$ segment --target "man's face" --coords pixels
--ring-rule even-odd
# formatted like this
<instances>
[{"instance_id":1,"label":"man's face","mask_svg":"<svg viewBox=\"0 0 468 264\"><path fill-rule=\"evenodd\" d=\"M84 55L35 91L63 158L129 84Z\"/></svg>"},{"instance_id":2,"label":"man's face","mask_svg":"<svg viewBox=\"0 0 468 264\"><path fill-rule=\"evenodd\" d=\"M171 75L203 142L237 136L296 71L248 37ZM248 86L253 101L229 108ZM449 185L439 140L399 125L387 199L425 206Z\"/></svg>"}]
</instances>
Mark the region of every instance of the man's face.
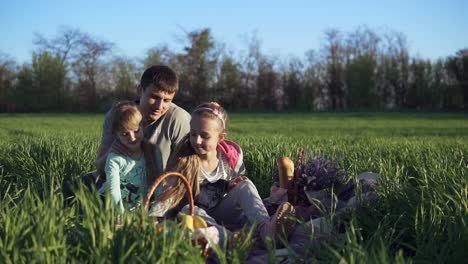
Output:
<instances>
[{"instance_id":1,"label":"man's face","mask_svg":"<svg viewBox=\"0 0 468 264\"><path fill-rule=\"evenodd\" d=\"M166 113L169 108L175 93L170 93L160 90L153 85L151 85L146 87L146 88L142 93L140 99L140 107L143 113L145 120L151 123L157 120Z\"/></svg>"}]
</instances>

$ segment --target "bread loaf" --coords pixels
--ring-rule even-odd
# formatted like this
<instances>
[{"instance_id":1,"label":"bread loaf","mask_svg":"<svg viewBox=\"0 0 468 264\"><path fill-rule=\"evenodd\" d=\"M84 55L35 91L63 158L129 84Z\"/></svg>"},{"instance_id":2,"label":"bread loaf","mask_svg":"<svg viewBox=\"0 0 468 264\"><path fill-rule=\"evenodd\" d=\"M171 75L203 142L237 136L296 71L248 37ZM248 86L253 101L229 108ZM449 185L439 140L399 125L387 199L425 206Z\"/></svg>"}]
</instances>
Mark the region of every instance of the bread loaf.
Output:
<instances>
[{"instance_id":1,"label":"bread loaf","mask_svg":"<svg viewBox=\"0 0 468 264\"><path fill-rule=\"evenodd\" d=\"M281 157L277 159L278 168L279 172L279 183L281 188L288 189L290 188L291 183L294 173L294 162L288 157Z\"/></svg>"}]
</instances>

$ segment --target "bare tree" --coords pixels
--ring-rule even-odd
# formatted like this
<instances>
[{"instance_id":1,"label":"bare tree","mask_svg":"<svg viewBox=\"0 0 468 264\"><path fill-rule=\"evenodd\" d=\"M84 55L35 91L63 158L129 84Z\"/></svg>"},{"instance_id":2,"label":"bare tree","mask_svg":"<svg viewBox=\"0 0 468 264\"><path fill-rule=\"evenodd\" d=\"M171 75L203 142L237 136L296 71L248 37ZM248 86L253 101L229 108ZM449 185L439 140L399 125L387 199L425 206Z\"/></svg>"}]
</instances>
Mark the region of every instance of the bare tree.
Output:
<instances>
[{"instance_id":1,"label":"bare tree","mask_svg":"<svg viewBox=\"0 0 468 264\"><path fill-rule=\"evenodd\" d=\"M328 94L327 87L325 83L326 70L322 61L321 62L314 50L308 50L305 55L306 57L305 63L304 82L305 82L304 93L303 95L305 98L308 110L323 110L327 109L328 102L327 99Z\"/></svg>"},{"instance_id":2,"label":"bare tree","mask_svg":"<svg viewBox=\"0 0 468 264\"><path fill-rule=\"evenodd\" d=\"M260 61L258 70L257 85L257 90L256 99L257 105L261 106L263 110L277 110L277 93L280 89L280 83L278 73L274 70L274 66L273 62L266 59Z\"/></svg>"},{"instance_id":3,"label":"bare tree","mask_svg":"<svg viewBox=\"0 0 468 264\"><path fill-rule=\"evenodd\" d=\"M283 70L283 89L284 93L283 95L284 99L283 101L286 109L299 109L303 110L307 108L307 98L305 95L304 67L304 63L300 59L296 57L292 57L287 61L287 65Z\"/></svg>"},{"instance_id":4,"label":"bare tree","mask_svg":"<svg viewBox=\"0 0 468 264\"><path fill-rule=\"evenodd\" d=\"M464 110L467 111L468 107L468 47L457 52L455 56L449 57L447 64L448 69L450 73L454 76L458 83L458 86L460 90L460 94L464 101L462 102Z\"/></svg>"},{"instance_id":5,"label":"bare tree","mask_svg":"<svg viewBox=\"0 0 468 264\"><path fill-rule=\"evenodd\" d=\"M10 99L11 94L13 91L13 87L14 81L16 77L16 62L8 55L0 51L0 112L7 111L7 112L14 111L14 107Z\"/></svg>"},{"instance_id":6,"label":"bare tree","mask_svg":"<svg viewBox=\"0 0 468 264\"><path fill-rule=\"evenodd\" d=\"M446 104L445 103L447 100L447 91L449 86L450 78L447 70L445 66L446 65L446 61L442 59L438 59L433 65L433 72L431 84L432 87L430 89L432 93L432 100L431 109L444 109Z\"/></svg>"},{"instance_id":7,"label":"bare tree","mask_svg":"<svg viewBox=\"0 0 468 264\"><path fill-rule=\"evenodd\" d=\"M392 31L387 31L384 36L384 41L380 61L381 73L380 77L382 78L380 88L381 88L380 95L382 98L387 99L386 105L393 105L397 107L404 107L406 104L406 97L408 86L409 58L408 46L406 37L403 33Z\"/></svg>"},{"instance_id":8,"label":"bare tree","mask_svg":"<svg viewBox=\"0 0 468 264\"><path fill-rule=\"evenodd\" d=\"M62 64L71 64L70 60L74 60L77 55L78 47L84 34L79 29L62 26L59 29L56 37L52 39L48 39L39 33L34 33L34 37L33 42L38 48L40 52L47 51L54 55L58 56Z\"/></svg>"},{"instance_id":9,"label":"bare tree","mask_svg":"<svg viewBox=\"0 0 468 264\"><path fill-rule=\"evenodd\" d=\"M242 67L242 93L244 97L240 99L243 100L243 108L251 110L256 105L256 98L258 87L257 77L258 75L260 62L266 57L262 54L261 47L261 41L258 36L257 32L253 32L250 36L245 37L247 46L247 49L240 59Z\"/></svg>"},{"instance_id":10,"label":"bare tree","mask_svg":"<svg viewBox=\"0 0 468 264\"><path fill-rule=\"evenodd\" d=\"M347 60L350 61L358 57L365 55L369 56L374 59L376 59L381 39L374 31L365 26L362 26L347 34L346 43Z\"/></svg>"},{"instance_id":11,"label":"bare tree","mask_svg":"<svg viewBox=\"0 0 468 264\"><path fill-rule=\"evenodd\" d=\"M331 106L330 106L332 110L342 109L346 107L345 102L346 89L345 76L345 47L341 33L338 30L333 29L325 31L325 39L326 43L323 47L323 55L326 62L327 68L327 84L330 98Z\"/></svg>"},{"instance_id":12,"label":"bare tree","mask_svg":"<svg viewBox=\"0 0 468 264\"><path fill-rule=\"evenodd\" d=\"M33 42L37 47L39 55L46 51L54 57L57 57L65 68L67 77L63 86L74 82L75 86L74 91L75 95L78 95L78 104L82 110L93 111L97 110L98 100L99 99L98 92L100 86L104 87L106 84L106 75L107 69L105 57L111 53L113 47L112 43L94 38L78 29L62 26L59 29L56 37L49 39L39 33L35 33L35 37ZM64 91L71 90L64 86Z\"/></svg>"},{"instance_id":13,"label":"bare tree","mask_svg":"<svg viewBox=\"0 0 468 264\"><path fill-rule=\"evenodd\" d=\"M86 110L90 111L94 111L98 109L98 81L99 75L106 71L106 66L102 60L107 55L109 55L113 47L113 44L105 41L92 39L88 34L83 34L79 40L79 48L77 52L77 58L72 62L73 70L78 80L78 84L79 94L83 96L85 101L82 102L86 105Z\"/></svg>"}]
</instances>

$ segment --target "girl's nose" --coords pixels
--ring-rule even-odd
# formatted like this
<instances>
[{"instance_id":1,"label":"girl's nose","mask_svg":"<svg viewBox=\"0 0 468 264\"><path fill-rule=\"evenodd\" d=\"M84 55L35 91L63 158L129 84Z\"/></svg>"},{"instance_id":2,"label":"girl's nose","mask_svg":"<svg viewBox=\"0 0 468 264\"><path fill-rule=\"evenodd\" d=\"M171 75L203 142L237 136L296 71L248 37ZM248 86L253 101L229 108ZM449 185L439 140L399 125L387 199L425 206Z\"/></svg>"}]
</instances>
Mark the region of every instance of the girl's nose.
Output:
<instances>
[{"instance_id":1,"label":"girl's nose","mask_svg":"<svg viewBox=\"0 0 468 264\"><path fill-rule=\"evenodd\" d=\"M200 145L202 141L201 136L197 136L196 141L197 144Z\"/></svg>"},{"instance_id":2,"label":"girl's nose","mask_svg":"<svg viewBox=\"0 0 468 264\"><path fill-rule=\"evenodd\" d=\"M130 138L130 142L131 140L132 142L136 140L136 137L134 132L130 132L129 134Z\"/></svg>"}]
</instances>

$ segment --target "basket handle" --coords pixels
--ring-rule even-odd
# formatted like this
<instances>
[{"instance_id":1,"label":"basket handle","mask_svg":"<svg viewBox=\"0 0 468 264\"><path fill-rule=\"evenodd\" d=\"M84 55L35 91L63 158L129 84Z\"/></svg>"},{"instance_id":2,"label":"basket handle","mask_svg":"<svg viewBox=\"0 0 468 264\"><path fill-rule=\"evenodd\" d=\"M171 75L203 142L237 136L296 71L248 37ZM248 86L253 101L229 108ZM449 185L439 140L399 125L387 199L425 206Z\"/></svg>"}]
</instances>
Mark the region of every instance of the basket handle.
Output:
<instances>
[{"instance_id":1,"label":"basket handle","mask_svg":"<svg viewBox=\"0 0 468 264\"><path fill-rule=\"evenodd\" d=\"M166 178L170 176L175 176L179 178L183 183L187 191L187 195L189 199L190 215L193 216L194 214L194 201L192 191L192 189L185 176L178 172L166 172L155 179L151 186L149 188L146 196L144 202L144 207L146 211L148 208L149 202L155 190L160 183Z\"/></svg>"},{"instance_id":2,"label":"basket handle","mask_svg":"<svg viewBox=\"0 0 468 264\"><path fill-rule=\"evenodd\" d=\"M301 171L301 164L303 164L304 154L305 150L303 147L299 148L298 157L298 159L296 165L294 176L294 182L296 182L297 178L298 180L302 172Z\"/></svg>"},{"instance_id":3,"label":"basket handle","mask_svg":"<svg viewBox=\"0 0 468 264\"><path fill-rule=\"evenodd\" d=\"M290 189L291 195L288 195L288 200L294 204L298 203L298 197L299 189L297 185L298 180L301 175L301 164L303 164L304 155L305 149L302 147L299 148L298 158L295 169L294 174L292 185L292 189Z\"/></svg>"}]
</instances>

